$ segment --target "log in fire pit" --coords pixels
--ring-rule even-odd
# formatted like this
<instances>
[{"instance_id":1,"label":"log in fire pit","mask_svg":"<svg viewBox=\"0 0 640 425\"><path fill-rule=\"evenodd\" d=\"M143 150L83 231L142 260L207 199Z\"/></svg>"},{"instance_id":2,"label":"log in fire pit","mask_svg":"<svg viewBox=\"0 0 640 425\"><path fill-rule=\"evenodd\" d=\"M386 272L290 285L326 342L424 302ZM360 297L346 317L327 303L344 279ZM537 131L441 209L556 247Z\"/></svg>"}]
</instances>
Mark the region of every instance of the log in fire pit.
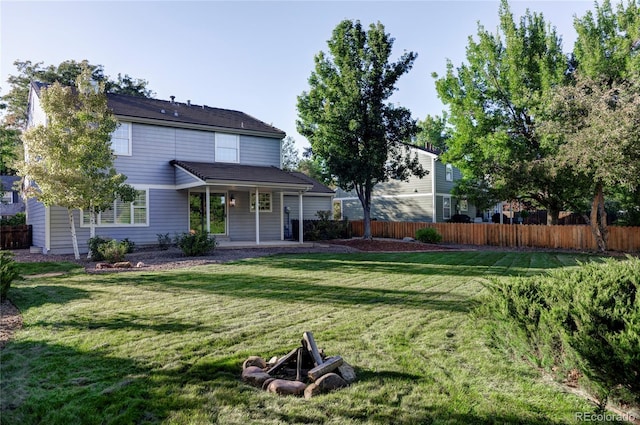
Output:
<instances>
[{"instance_id":1,"label":"log in fire pit","mask_svg":"<svg viewBox=\"0 0 640 425\"><path fill-rule=\"evenodd\" d=\"M325 357L323 351L318 348L311 332L304 332L301 345L279 359L275 357L268 362L258 356L250 356L243 364L242 380L250 384L280 395L304 395L308 399L319 394L345 387L355 381L356 377L354 369L339 356Z\"/></svg>"}]
</instances>

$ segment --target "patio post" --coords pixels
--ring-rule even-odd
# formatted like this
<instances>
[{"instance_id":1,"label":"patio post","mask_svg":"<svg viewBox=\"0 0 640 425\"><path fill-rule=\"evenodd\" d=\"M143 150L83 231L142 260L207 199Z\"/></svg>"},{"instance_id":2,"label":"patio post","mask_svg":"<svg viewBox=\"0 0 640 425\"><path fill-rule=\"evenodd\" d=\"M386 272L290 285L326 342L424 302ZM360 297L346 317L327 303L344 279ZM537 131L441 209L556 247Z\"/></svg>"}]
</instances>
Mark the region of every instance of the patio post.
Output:
<instances>
[{"instance_id":1,"label":"patio post","mask_svg":"<svg viewBox=\"0 0 640 425\"><path fill-rule=\"evenodd\" d=\"M304 215L303 214L303 193L301 190L299 193L299 243L303 243L303 228L304 230L303 219Z\"/></svg>"},{"instance_id":2,"label":"patio post","mask_svg":"<svg viewBox=\"0 0 640 425\"><path fill-rule=\"evenodd\" d=\"M260 188L256 187L255 192L255 213L256 235L256 245L260 244L260 227L259 206L259 189Z\"/></svg>"}]
</instances>

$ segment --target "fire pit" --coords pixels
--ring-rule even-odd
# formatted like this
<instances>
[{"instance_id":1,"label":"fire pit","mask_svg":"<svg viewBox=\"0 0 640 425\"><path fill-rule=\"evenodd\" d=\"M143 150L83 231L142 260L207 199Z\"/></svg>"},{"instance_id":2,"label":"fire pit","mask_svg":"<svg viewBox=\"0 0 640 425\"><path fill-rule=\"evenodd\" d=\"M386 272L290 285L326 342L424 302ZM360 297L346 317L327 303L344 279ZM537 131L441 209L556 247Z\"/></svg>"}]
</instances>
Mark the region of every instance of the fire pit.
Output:
<instances>
[{"instance_id":1,"label":"fire pit","mask_svg":"<svg viewBox=\"0 0 640 425\"><path fill-rule=\"evenodd\" d=\"M345 387L355 381L356 377L354 369L339 356L326 357L323 351L318 348L311 332L304 332L301 344L279 359L274 357L268 362L258 356L250 356L243 364L242 380L266 391L282 395L303 395L307 399L319 394Z\"/></svg>"}]
</instances>

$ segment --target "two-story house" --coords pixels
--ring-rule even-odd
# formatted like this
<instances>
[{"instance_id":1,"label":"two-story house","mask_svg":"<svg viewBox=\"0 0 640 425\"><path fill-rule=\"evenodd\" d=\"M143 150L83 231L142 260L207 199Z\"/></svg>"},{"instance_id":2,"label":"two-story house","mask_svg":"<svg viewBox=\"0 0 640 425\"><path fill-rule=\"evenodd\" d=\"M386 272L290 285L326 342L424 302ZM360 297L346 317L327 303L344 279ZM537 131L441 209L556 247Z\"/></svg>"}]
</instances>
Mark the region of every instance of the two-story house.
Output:
<instances>
[{"instance_id":1,"label":"two-story house","mask_svg":"<svg viewBox=\"0 0 640 425\"><path fill-rule=\"evenodd\" d=\"M128 177L126 182L137 190L137 198L132 202L114 201L113 208L98 214L96 235L118 239L128 238L140 246L157 244L158 235L173 235L191 231L208 231L223 241L242 241L254 244L284 240L290 231L290 219L302 219L314 215L319 210L331 210L333 191L308 179L281 169L281 143L286 133L243 112L179 102L172 96L170 101L122 95L108 94L108 104L120 124L111 138L116 170ZM33 245L41 248L44 253L71 253L72 245L66 208L46 207L34 199L27 201L27 222L33 225ZM46 124L46 116L40 105L39 96L43 83L32 83L29 100L29 126ZM81 251L86 251L90 229L88 212L76 211L77 233Z\"/></svg>"},{"instance_id":2,"label":"two-story house","mask_svg":"<svg viewBox=\"0 0 640 425\"><path fill-rule=\"evenodd\" d=\"M428 148L411 147L411 154L417 154L420 164L428 173L423 179L412 175L408 181L391 180L386 182L377 184L373 189L371 206L371 218L386 221L400 221L445 222L457 214L468 215L472 220L476 215L476 208L463 199L456 199L451 193L456 180L461 178L461 172L456 168L439 160L439 153L436 149ZM334 201L342 216L352 220L363 219L362 206L355 192L348 192L338 189Z\"/></svg>"}]
</instances>

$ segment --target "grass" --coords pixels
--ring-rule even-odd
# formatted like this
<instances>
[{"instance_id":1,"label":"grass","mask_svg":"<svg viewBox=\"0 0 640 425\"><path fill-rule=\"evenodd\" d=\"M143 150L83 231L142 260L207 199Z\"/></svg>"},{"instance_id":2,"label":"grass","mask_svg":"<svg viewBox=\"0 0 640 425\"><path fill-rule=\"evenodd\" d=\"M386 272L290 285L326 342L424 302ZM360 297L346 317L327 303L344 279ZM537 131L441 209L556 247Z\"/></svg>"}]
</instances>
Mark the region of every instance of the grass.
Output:
<instances>
[{"instance_id":1,"label":"grass","mask_svg":"<svg viewBox=\"0 0 640 425\"><path fill-rule=\"evenodd\" d=\"M576 412L593 412L595 407L544 382L538 372L522 361L491 349L474 310L481 298L482 280L490 276L531 275L559 267L572 267L581 256L547 253L442 252L420 253L329 255L315 254L280 256L170 271L89 275L67 266L28 265L23 267L62 268L66 275L34 278L15 283L9 296L23 313L24 327L1 353L0 422L10 424L122 424L145 423L190 424L276 424L299 423L334 424L465 424L469 423L552 424L577 423ZM304 331L312 331L319 346L329 355L340 355L357 369L358 381L348 388L309 400L276 396L245 385L240 381L241 363L248 355L281 356L297 346Z\"/></svg>"}]
</instances>

